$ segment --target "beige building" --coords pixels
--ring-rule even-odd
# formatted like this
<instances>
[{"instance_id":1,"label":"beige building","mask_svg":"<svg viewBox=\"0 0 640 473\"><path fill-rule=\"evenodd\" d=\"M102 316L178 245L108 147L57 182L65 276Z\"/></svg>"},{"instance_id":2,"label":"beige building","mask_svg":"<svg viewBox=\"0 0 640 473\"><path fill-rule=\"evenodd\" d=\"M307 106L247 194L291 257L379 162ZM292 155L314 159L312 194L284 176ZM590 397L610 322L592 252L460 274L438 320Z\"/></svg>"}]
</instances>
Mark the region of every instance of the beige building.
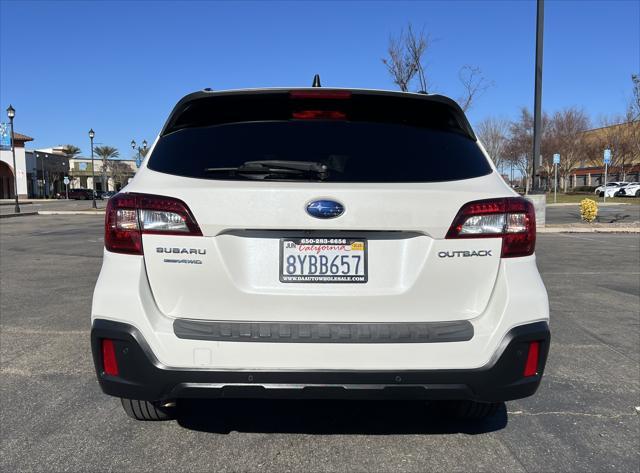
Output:
<instances>
[{"instance_id":1,"label":"beige building","mask_svg":"<svg viewBox=\"0 0 640 473\"><path fill-rule=\"evenodd\" d=\"M611 150L612 160L607 169L608 181L640 181L640 121L636 120L631 122L608 126L585 131L584 135L587 146L588 154L579 167L571 172L570 179L571 187L582 186L595 186L603 184L605 171L603 160L603 152L606 147Z\"/></svg>"},{"instance_id":2,"label":"beige building","mask_svg":"<svg viewBox=\"0 0 640 473\"><path fill-rule=\"evenodd\" d=\"M137 168L135 160L121 159L110 159L105 163L100 159L94 159L92 164L91 158L81 157L69 158L69 171L70 188L92 188L95 179L95 189L99 191L117 191L128 184L129 180L135 175Z\"/></svg>"},{"instance_id":3,"label":"beige building","mask_svg":"<svg viewBox=\"0 0 640 473\"><path fill-rule=\"evenodd\" d=\"M64 154L64 150L62 146L26 151L26 164L28 172L28 179L29 195L33 197L54 197L58 194L64 194L65 189L64 178L69 177L68 189L84 188L89 189L93 187L98 191L116 191L124 187L135 174L137 167L134 160L122 159L111 159L106 162L106 167L101 158L94 158L93 164L91 158L81 156L70 158Z\"/></svg>"}]
</instances>

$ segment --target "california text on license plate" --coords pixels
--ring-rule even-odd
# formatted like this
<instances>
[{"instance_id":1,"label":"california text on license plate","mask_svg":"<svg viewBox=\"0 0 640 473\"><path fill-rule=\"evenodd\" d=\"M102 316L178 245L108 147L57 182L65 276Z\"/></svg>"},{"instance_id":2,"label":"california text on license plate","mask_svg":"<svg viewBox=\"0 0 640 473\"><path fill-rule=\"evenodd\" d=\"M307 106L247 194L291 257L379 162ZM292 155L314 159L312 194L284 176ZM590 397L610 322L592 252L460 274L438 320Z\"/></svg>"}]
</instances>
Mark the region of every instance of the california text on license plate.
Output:
<instances>
[{"instance_id":1,"label":"california text on license plate","mask_svg":"<svg viewBox=\"0 0 640 473\"><path fill-rule=\"evenodd\" d=\"M281 238L280 243L280 281L284 283L303 283L307 282L320 283L366 283L368 278L367 269L367 240L360 238L356 239L348 238Z\"/></svg>"}]
</instances>

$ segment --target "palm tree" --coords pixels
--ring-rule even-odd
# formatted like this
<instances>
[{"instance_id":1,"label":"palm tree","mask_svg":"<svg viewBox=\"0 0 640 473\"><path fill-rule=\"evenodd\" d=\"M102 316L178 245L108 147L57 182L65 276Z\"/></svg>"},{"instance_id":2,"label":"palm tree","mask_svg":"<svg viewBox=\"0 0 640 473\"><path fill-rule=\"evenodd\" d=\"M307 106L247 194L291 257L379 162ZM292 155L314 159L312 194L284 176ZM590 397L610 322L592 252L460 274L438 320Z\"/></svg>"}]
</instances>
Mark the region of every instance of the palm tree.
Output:
<instances>
[{"instance_id":1,"label":"palm tree","mask_svg":"<svg viewBox=\"0 0 640 473\"><path fill-rule=\"evenodd\" d=\"M67 171L71 169L71 164L70 160L79 155L81 152L80 148L74 145L70 144L62 145L62 152L67 159L67 166L65 170L63 162L63 171Z\"/></svg>"},{"instance_id":2,"label":"palm tree","mask_svg":"<svg viewBox=\"0 0 640 473\"><path fill-rule=\"evenodd\" d=\"M102 191L108 191L107 174L108 160L113 159L119 157L119 152L117 148L105 145L106 146L99 146L95 147L94 151L97 156L102 160L102 165L101 169L102 175Z\"/></svg>"},{"instance_id":3,"label":"palm tree","mask_svg":"<svg viewBox=\"0 0 640 473\"><path fill-rule=\"evenodd\" d=\"M67 144L62 147L62 150L65 156L69 159L71 159L80 154L81 152L80 148L74 145L70 144Z\"/></svg>"}]
</instances>

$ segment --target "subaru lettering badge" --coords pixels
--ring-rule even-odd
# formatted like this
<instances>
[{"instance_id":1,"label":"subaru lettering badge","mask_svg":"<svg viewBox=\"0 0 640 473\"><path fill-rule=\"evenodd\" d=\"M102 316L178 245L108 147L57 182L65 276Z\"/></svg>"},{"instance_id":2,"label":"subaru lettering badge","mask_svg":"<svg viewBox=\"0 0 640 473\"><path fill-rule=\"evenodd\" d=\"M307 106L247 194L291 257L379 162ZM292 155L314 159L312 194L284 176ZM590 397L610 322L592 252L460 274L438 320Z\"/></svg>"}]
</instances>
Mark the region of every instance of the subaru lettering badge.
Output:
<instances>
[{"instance_id":1,"label":"subaru lettering badge","mask_svg":"<svg viewBox=\"0 0 640 473\"><path fill-rule=\"evenodd\" d=\"M344 213L344 206L338 202L331 200L314 200L309 202L306 208L308 214L313 217L323 219L329 219L338 217Z\"/></svg>"}]
</instances>

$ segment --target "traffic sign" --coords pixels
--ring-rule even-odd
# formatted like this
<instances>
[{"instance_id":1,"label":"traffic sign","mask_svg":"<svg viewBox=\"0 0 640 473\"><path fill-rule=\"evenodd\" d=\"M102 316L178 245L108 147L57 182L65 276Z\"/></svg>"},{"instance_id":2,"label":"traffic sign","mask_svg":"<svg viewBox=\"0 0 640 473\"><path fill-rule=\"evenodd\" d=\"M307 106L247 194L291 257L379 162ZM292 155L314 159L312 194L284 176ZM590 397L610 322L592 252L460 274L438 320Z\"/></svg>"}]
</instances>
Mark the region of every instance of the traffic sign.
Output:
<instances>
[{"instance_id":1,"label":"traffic sign","mask_svg":"<svg viewBox=\"0 0 640 473\"><path fill-rule=\"evenodd\" d=\"M67 185L68 185L70 181L68 177L66 175L63 180L64 184Z\"/></svg>"},{"instance_id":2,"label":"traffic sign","mask_svg":"<svg viewBox=\"0 0 640 473\"><path fill-rule=\"evenodd\" d=\"M611 150L609 149L605 149L604 152L604 163L606 164L610 164L611 162Z\"/></svg>"},{"instance_id":3,"label":"traffic sign","mask_svg":"<svg viewBox=\"0 0 640 473\"><path fill-rule=\"evenodd\" d=\"M553 164L560 164L560 154L557 153L553 155Z\"/></svg>"}]
</instances>

